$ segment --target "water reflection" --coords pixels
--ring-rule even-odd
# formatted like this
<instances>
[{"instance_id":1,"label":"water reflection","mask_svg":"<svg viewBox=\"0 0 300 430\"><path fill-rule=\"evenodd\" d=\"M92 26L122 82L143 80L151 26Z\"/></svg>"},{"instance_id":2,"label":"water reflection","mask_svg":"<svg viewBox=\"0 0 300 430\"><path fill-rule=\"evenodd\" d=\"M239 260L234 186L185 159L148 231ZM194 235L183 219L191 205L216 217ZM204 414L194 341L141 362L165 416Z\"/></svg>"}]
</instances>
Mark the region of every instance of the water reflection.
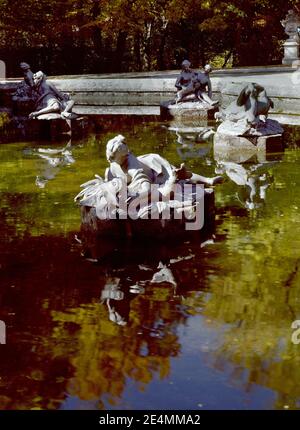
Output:
<instances>
[{"instance_id":1,"label":"water reflection","mask_svg":"<svg viewBox=\"0 0 300 430\"><path fill-rule=\"evenodd\" d=\"M52 312L53 321L56 322L55 335L62 340L68 338L68 326L73 323L79 328L75 333L77 347L70 360L74 369L73 377L69 380L66 389L69 396L61 407L68 409L73 403L99 408L108 408L122 406L133 408L133 404L127 403L123 397L128 385L133 381L140 396L156 378L162 381L171 377L171 360L181 355L181 341L178 331L181 326L185 326L190 316L200 311L204 305L204 294L196 279L203 284L201 288L205 289L206 275L210 268L208 259L204 251L205 247L213 244L213 238L205 242L196 244L188 244L171 249L167 247L163 250L159 249L153 254L154 247L147 251L131 242L130 253L123 249L110 260L111 264L92 263L90 257L87 263L93 270L106 275L99 286L100 291L100 302L92 302L64 312ZM94 258L96 246L92 245ZM163 399L157 394L160 404ZM100 246L106 246L102 240Z\"/></svg>"},{"instance_id":2,"label":"water reflection","mask_svg":"<svg viewBox=\"0 0 300 430\"><path fill-rule=\"evenodd\" d=\"M176 134L176 138L178 145L176 145L176 150L180 158L184 161L195 158L203 158L211 153L211 148L213 140L214 130L210 127L177 127L173 125L169 127L169 131L170 131Z\"/></svg>"},{"instance_id":3,"label":"water reflection","mask_svg":"<svg viewBox=\"0 0 300 430\"><path fill-rule=\"evenodd\" d=\"M231 162L219 162L216 168L216 173L221 174L226 174L229 179L239 186L240 190L238 193L238 199L242 206L250 210L259 208L265 203L267 190L274 181L273 174L269 172L276 163L275 161L273 162L269 162L257 164L245 164L243 165Z\"/></svg>"},{"instance_id":4,"label":"water reflection","mask_svg":"<svg viewBox=\"0 0 300 430\"><path fill-rule=\"evenodd\" d=\"M136 275L138 276L141 271L143 275L145 271L149 277L148 279L141 275L141 279L136 279L134 283L131 283L131 278L124 279L113 277L108 277L107 281L101 293L101 299L102 303L105 303L108 309L109 319L119 325L126 325L128 321L130 312L130 301L139 294L144 294L147 286L152 286L156 284L164 284L165 288L170 288L170 295L172 292L172 298L176 297L177 282L170 266L177 260L174 260L167 265L160 262L155 272L151 267L143 265L136 266ZM194 256L190 256L191 259ZM185 259L190 259L186 257Z\"/></svg>"},{"instance_id":5,"label":"water reflection","mask_svg":"<svg viewBox=\"0 0 300 430\"><path fill-rule=\"evenodd\" d=\"M42 162L38 166L38 170L42 172L36 176L35 185L40 188L45 188L48 181L53 180L60 171L64 167L72 165L75 161L72 153L72 149L71 140L62 149L46 148L41 147L33 150L27 150L26 152L27 154L37 156Z\"/></svg>"},{"instance_id":6,"label":"water reflection","mask_svg":"<svg viewBox=\"0 0 300 430\"><path fill-rule=\"evenodd\" d=\"M210 154L187 161L210 176L215 168L223 168L228 180L216 190L217 220L215 230L195 241L165 242L155 247L155 238L141 243L116 243L111 240L87 243L79 236L81 243L74 239L79 229L79 211L72 201L80 185L96 172L102 174L107 163L103 154L103 147L112 134L106 133L98 139L93 136L71 151L76 160L71 169L61 168L60 173L42 189L34 185L39 163L52 163L39 155L24 156L23 145L2 145L0 154L1 170L0 248L1 264L0 319L7 323L8 344L0 351L0 409L147 408L173 408L196 409L200 403L204 408L300 408L300 395L298 379L300 359L299 347L291 343L291 322L300 316L299 294L300 278L300 152L296 149L281 154L282 162L252 159L246 163L224 160L225 164L217 165ZM129 132L133 150L142 153L159 151L175 165L180 165L174 136L156 126L152 128L137 126ZM245 209L247 202L260 205L259 211ZM235 198L238 189L241 203Z\"/></svg>"}]
</instances>

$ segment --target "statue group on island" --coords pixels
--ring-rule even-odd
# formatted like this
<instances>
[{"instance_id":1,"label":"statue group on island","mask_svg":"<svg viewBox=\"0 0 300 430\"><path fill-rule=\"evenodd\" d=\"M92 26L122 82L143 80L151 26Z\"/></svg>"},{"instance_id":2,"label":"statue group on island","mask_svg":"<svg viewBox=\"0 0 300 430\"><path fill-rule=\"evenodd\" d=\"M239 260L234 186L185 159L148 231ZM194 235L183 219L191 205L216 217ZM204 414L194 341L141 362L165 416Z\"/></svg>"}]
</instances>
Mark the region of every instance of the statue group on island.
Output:
<instances>
[{"instance_id":1,"label":"statue group on island","mask_svg":"<svg viewBox=\"0 0 300 430\"><path fill-rule=\"evenodd\" d=\"M69 95L60 91L51 83L47 82L47 76L41 71L34 73L32 72L29 64L22 62L20 66L23 72L24 80L19 84L15 93L13 96L13 101L18 102L26 102L31 101L35 109L34 111L29 114L29 119L52 119L54 114L64 119L72 119L77 116L72 111L75 102L71 99Z\"/></svg>"},{"instance_id":2,"label":"statue group on island","mask_svg":"<svg viewBox=\"0 0 300 430\"><path fill-rule=\"evenodd\" d=\"M101 220L110 219L124 215L123 211L128 209L121 206L119 198L125 190L127 202L137 199L136 219L147 219L150 214L161 214L166 210L172 209L178 214L183 213L188 218L193 216L196 203L192 185L200 184L208 186L212 186L223 182L223 176L208 178L187 170L183 163L178 169L172 165L165 159L157 154L147 154L136 157L129 149L124 136L119 135L108 141L106 149L106 156L110 165L105 171L105 180L96 174L96 178L82 185L83 190L75 197L75 201L79 201L82 206L95 208L97 218ZM158 198L148 203L148 198L153 191L152 185L157 185ZM185 183L191 185L189 193L185 193L183 198L182 187Z\"/></svg>"},{"instance_id":3,"label":"statue group on island","mask_svg":"<svg viewBox=\"0 0 300 430\"><path fill-rule=\"evenodd\" d=\"M82 191L74 198L83 206L95 209L96 217L101 221L109 218L113 215L121 216L124 209L120 204L120 196L125 189L128 200L128 204L136 199L140 202L142 197L146 202L150 194L152 185L157 185L159 196L158 200L142 206L137 204L137 219L143 219L154 213L161 215L166 208L178 214L183 213L188 217L193 213L198 202L192 186L190 195L182 197L180 190L185 183L194 186L201 183L205 187L210 187L223 182L223 176L208 178L187 170L183 163L178 169L158 154L147 154L136 157L129 149L124 136L119 135L107 142L106 155L109 166L106 171L104 179L96 174L96 178L82 185ZM273 108L273 102L268 96L264 87L256 83L246 83L242 86L237 99L224 109L218 107L218 101L213 100L211 77L212 68L208 63L200 73L191 69L191 63L186 59L182 63L182 70L175 83L177 93L170 107L184 105L190 107L189 103L206 113L213 110L215 119L221 123L218 127L215 135L241 137L250 139L262 136L282 135L283 130L277 121L268 119L269 108ZM14 100L32 101L35 107L33 111L29 113L29 119L52 119L50 115L55 114L64 119L72 119L74 102L68 95L61 92L51 83L47 81L46 75L40 71L33 73L27 63L20 63L24 79L13 96ZM235 171L231 165L230 172Z\"/></svg>"},{"instance_id":4,"label":"statue group on island","mask_svg":"<svg viewBox=\"0 0 300 430\"><path fill-rule=\"evenodd\" d=\"M106 171L105 180L98 176L94 179L82 185L83 190L74 198L83 206L94 208L97 218L101 220L109 219L112 213L120 215L122 210L119 204L119 196L125 188L129 202L142 196L148 198L153 184L160 185L158 190L161 197L158 201L139 208L137 218L143 219L154 213L161 214L166 207L171 208L176 212L182 212L186 215L194 211L197 201L190 195L186 199L178 196L173 188L185 184L199 184L210 187L223 182L223 176L218 176L211 178L204 177L187 170L183 163L178 169L172 165L158 154L148 154L137 157L130 152L124 136L118 135L107 143L106 156L110 166ZM216 133L222 136L249 137L253 143L253 137L278 135L283 133L283 130L277 121L268 119L269 109L273 107L273 103L262 86L255 83L246 83L242 88L236 100L224 109L218 109L215 114L215 119L221 122ZM217 109L218 102L212 100L212 85L209 75L212 69L210 65L206 65L203 72L196 73L190 68L191 64L187 59L182 64L182 70L176 81L175 85L177 92L173 105L184 104L188 102L200 103L203 110ZM234 177L238 185L244 184L251 191L246 206L251 209L255 208L256 188L253 174L249 175L249 180L240 182L243 175L238 165L225 163L222 169L222 173L226 173L229 178ZM264 192L268 185L267 181L265 186L260 189L261 198L264 199ZM163 196L170 196L164 201Z\"/></svg>"},{"instance_id":5,"label":"statue group on island","mask_svg":"<svg viewBox=\"0 0 300 430\"><path fill-rule=\"evenodd\" d=\"M182 61L182 70L176 81L175 85L177 92L174 100L169 104L169 108L173 115L177 112L173 105L185 107L190 110L191 114L196 106L201 111L206 111L215 110L214 116L215 120L223 123L217 128L217 133L234 136L261 136L282 134L283 130L277 121L271 120L268 117L269 109L274 107L273 102L268 96L264 87L256 83L244 83L236 100L224 109L218 107L218 101L213 101L212 96L212 85L210 75L212 68L208 63L204 68L202 72L196 72L191 69L191 63L187 60ZM179 114L182 111L178 110Z\"/></svg>"}]
</instances>

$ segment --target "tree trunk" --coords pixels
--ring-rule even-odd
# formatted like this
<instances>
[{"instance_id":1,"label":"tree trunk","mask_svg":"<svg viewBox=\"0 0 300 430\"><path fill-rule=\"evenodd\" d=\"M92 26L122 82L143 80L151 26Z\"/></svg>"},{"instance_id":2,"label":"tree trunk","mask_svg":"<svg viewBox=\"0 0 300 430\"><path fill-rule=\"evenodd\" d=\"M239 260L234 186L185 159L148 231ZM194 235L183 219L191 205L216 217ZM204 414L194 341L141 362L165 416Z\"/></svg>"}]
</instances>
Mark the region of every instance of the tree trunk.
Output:
<instances>
[{"instance_id":1,"label":"tree trunk","mask_svg":"<svg viewBox=\"0 0 300 430\"><path fill-rule=\"evenodd\" d=\"M152 23L150 22L146 22L145 25L145 29L142 40L142 69L145 70L150 70L151 64L151 43L152 27Z\"/></svg>"},{"instance_id":2,"label":"tree trunk","mask_svg":"<svg viewBox=\"0 0 300 430\"><path fill-rule=\"evenodd\" d=\"M158 66L159 70L163 70L166 68L165 65L165 57L164 53L167 36L168 30L168 21L165 19L163 19L163 21L161 29L161 35L159 47L158 56Z\"/></svg>"},{"instance_id":3,"label":"tree trunk","mask_svg":"<svg viewBox=\"0 0 300 430\"><path fill-rule=\"evenodd\" d=\"M126 48L126 46L127 32L123 31L119 31L117 39L115 55L115 63L113 67L115 70L113 71L118 71L122 72L123 70L123 63L122 65L123 58Z\"/></svg>"},{"instance_id":4,"label":"tree trunk","mask_svg":"<svg viewBox=\"0 0 300 430\"><path fill-rule=\"evenodd\" d=\"M141 37L140 33L137 33L134 38L134 55L135 59L134 66L136 69L136 70L141 71L142 69L141 50Z\"/></svg>"}]
</instances>

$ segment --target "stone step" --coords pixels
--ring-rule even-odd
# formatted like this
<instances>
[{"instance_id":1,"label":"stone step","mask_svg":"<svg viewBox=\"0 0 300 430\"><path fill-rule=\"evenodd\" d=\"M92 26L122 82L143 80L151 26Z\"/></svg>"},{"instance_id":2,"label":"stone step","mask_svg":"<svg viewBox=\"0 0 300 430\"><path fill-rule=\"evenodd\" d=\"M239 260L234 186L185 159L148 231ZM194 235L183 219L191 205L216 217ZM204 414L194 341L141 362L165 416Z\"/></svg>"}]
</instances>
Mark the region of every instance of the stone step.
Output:
<instances>
[{"instance_id":1,"label":"stone step","mask_svg":"<svg viewBox=\"0 0 300 430\"><path fill-rule=\"evenodd\" d=\"M174 82L179 71L166 71L168 72L135 73L107 75L66 76L49 78L61 91L68 92L77 103L76 112L83 114L108 114L158 115L160 103L170 100L175 96ZM250 82L257 82L265 87L269 96L273 99L275 106L273 113L287 116L284 121L289 121L292 115L300 114L300 71L294 68L286 66L276 67L250 67L238 69L218 70L213 72L211 78L214 91L213 97L221 102L223 106L227 106L235 98L245 83ZM20 80L12 79L0 82L0 106L10 106L11 96Z\"/></svg>"},{"instance_id":2,"label":"stone step","mask_svg":"<svg viewBox=\"0 0 300 430\"><path fill-rule=\"evenodd\" d=\"M80 115L123 115L152 116L160 116L160 106L120 106L116 105L112 106L101 106L75 105L73 111Z\"/></svg>"}]
</instances>

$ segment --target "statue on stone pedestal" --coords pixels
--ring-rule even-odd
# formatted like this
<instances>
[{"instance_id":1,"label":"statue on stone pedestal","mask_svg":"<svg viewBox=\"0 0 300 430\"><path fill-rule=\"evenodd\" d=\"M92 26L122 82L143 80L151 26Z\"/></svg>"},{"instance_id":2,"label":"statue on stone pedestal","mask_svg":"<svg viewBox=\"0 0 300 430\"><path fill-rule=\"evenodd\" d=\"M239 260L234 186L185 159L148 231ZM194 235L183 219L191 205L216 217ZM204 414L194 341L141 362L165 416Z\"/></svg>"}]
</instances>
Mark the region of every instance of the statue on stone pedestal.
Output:
<instances>
[{"instance_id":1,"label":"statue on stone pedestal","mask_svg":"<svg viewBox=\"0 0 300 430\"><path fill-rule=\"evenodd\" d=\"M217 132L229 135L238 136L258 136L282 134L283 130L277 121L271 120L268 119L268 115L269 109L274 107L273 102L267 95L266 90L262 86L255 83L248 83L241 91L236 101L232 102L228 107L215 114L216 119L223 122L218 128Z\"/></svg>"},{"instance_id":2,"label":"statue on stone pedestal","mask_svg":"<svg viewBox=\"0 0 300 430\"><path fill-rule=\"evenodd\" d=\"M285 64L292 65L294 61L299 60L299 37L300 21L300 17L294 10L290 9L287 14L285 18L281 22L281 23L285 30L285 32L290 38L284 42L284 57L281 63Z\"/></svg>"},{"instance_id":3,"label":"statue on stone pedestal","mask_svg":"<svg viewBox=\"0 0 300 430\"><path fill-rule=\"evenodd\" d=\"M198 122L205 124L209 118L213 120L213 114L219 102L212 100L212 86L209 74L212 69L210 65L206 65L203 72L195 72L190 69L190 62L186 59L182 64L183 69L174 86L178 89L175 99L170 101L161 103L161 114L163 118L175 117L191 121L194 117Z\"/></svg>"},{"instance_id":4,"label":"statue on stone pedestal","mask_svg":"<svg viewBox=\"0 0 300 430\"><path fill-rule=\"evenodd\" d=\"M74 101L70 99L69 95L61 92L52 84L47 82L46 76L43 72L39 71L33 75L34 87L37 93L36 108L34 112L30 113L29 118L32 119L40 117L42 115L53 114L60 114L61 117L65 119L71 119L75 115L71 113L74 105Z\"/></svg>"},{"instance_id":5,"label":"statue on stone pedestal","mask_svg":"<svg viewBox=\"0 0 300 430\"><path fill-rule=\"evenodd\" d=\"M300 25L300 18L298 14L296 14L294 10L290 9L287 14L285 18L286 19L281 20L281 24L284 28L285 29L285 33L289 36L289 40L290 40L294 39L298 41L299 39L298 28Z\"/></svg>"}]
</instances>

